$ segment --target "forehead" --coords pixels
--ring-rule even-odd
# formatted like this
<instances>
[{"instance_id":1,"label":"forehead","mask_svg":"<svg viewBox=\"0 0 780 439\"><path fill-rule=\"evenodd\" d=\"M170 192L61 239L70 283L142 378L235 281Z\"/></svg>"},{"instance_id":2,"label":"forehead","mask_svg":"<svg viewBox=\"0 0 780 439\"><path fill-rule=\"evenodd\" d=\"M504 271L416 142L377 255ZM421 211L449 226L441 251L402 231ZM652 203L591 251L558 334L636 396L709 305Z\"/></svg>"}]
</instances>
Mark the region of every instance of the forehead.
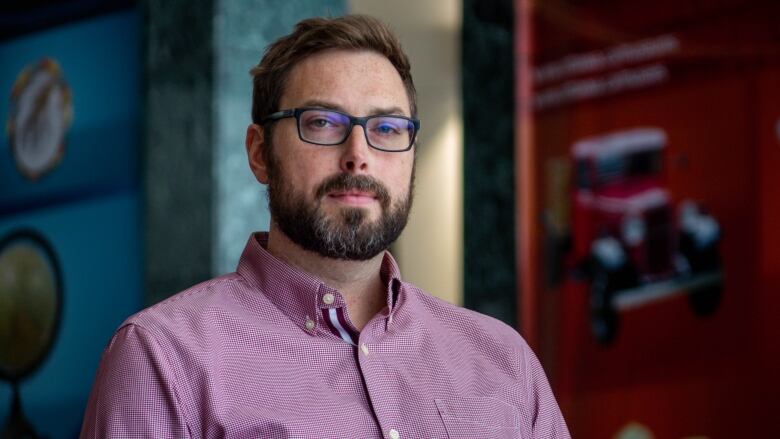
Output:
<instances>
[{"instance_id":1,"label":"forehead","mask_svg":"<svg viewBox=\"0 0 780 439\"><path fill-rule=\"evenodd\" d=\"M392 63L384 56L376 52L364 50L329 50L309 56L297 63L291 70L285 82L285 86L280 101L281 109L305 106L312 102L327 103L336 108L359 116L372 113L375 109L392 108L399 108L404 115L410 115L409 100L402 80Z\"/></svg>"}]
</instances>

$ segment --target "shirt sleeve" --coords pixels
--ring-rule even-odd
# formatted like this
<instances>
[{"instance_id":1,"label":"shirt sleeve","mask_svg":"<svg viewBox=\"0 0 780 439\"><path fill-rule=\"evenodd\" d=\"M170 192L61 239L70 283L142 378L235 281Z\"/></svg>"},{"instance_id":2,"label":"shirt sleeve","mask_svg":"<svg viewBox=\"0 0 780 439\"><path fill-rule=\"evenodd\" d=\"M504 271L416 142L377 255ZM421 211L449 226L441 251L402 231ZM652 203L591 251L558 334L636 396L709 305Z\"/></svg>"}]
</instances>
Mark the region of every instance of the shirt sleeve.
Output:
<instances>
[{"instance_id":1,"label":"shirt sleeve","mask_svg":"<svg viewBox=\"0 0 780 439\"><path fill-rule=\"evenodd\" d=\"M532 419L531 426L533 439L570 439L570 434L557 402L551 389L544 371L538 359L529 347L525 344L525 358L528 381L527 381L529 400L532 405Z\"/></svg>"},{"instance_id":2,"label":"shirt sleeve","mask_svg":"<svg viewBox=\"0 0 780 439\"><path fill-rule=\"evenodd\" d=\"M184 414L174 384L174 377L163 350L147 330L134 324L127 324L118 330L104 352L90 396L82 426L80 439L106 438L190 438Z\"/></svg>"}]
</instances>

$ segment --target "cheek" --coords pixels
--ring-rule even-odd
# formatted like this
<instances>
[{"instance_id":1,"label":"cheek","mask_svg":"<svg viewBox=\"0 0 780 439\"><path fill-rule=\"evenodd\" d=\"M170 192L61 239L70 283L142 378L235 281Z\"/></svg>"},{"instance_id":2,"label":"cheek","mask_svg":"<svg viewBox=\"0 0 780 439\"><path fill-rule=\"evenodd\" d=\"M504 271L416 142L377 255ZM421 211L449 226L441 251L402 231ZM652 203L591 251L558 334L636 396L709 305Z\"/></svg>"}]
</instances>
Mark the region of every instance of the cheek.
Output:
<instances>
[{"instance_id":1,"label":"cheek","mask_svg":"<svg viewBox=\"0 0 780 439\"><path fill-rule=\"evenodd\" d=\"M332 168L327 165L328 159L326 151L309 151L291 151L285 166L286 175L291 185L296 188L299 192L304 192L307 198L314 197L316 190L325 179L333 175L338 173L338 166Z\"/></svg>"},{"instance_id":2,"label":"cheek","mask_svg":"<svg viewBox=\"0 0 780 439\"><path fill-rule=\"evenodd\" d=\"M391 181L393 187L391 191L396 193L396 197L406 196L412 183L413 167L412 161L410 160L402 163L396 164L396 170L393 174Z\"/></svg>"},{"instance_id":3,"label":"cheek","mask_svg":"<svg viewBox=\"0 0 780 439\"><path fill-rule=\"evenodd\" d=\"M312 192L314 187L322 181L325 171L326 151L319 151L304 143L299 139L294 129L286 129L291 127L284 127L285 129L280 129L274 133L274 151L277 163L282 169L286 185L294 187L298 191Z\"/></svg>"}]
</instances>

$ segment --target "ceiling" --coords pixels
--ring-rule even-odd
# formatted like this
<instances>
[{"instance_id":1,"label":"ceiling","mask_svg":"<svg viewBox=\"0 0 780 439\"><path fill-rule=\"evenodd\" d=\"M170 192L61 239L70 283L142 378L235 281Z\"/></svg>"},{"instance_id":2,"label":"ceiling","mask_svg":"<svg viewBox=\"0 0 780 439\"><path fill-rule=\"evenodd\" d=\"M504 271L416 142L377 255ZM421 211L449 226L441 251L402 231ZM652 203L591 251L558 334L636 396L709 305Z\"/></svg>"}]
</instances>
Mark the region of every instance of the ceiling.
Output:
<instances>
[{"instance_id":1,"label":"ceiling","mask_svg":"<svg viewBox=\"0 0 780 439\"><path fill-rule=\"evenodd\" d=\"M123 8L129 7L136 4L135 0L28 0L17 1L7 1L0 3L0 41L12 39L23 35L66 23Z\"/></svg>"}]
</instances>

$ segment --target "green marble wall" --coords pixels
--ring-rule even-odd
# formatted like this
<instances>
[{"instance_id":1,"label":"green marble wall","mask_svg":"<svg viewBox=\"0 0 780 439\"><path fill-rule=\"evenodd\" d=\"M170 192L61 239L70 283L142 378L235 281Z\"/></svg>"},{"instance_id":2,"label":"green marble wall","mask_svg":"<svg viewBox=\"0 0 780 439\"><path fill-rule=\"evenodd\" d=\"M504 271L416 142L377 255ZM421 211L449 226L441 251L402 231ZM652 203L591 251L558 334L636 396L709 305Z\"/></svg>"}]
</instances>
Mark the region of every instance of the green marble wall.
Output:
<instances>
[{"instance_id":1,"label":"green marble wall","mask_svg":"<svg viewBox=\"0 0 780 439\"><path fill-rule=\"evenodd\" d=\"M186 0L148 1L143 2L144 12L145 40L144 116L145 134L142 164L144 195L143 207L145 288L145 302L150 304L211 276L212 231L214 227L212 211L214 181L212 173L213 125L212 120L213 92L213 0L202 0L195 3Z\"/></svg>"},{"instance_id":2,"label":"green marble wall","mask_svg":"<svg viewBox=\"0 0 780 439\"><path fill-rule=\"evenodd\" d=\"M513 2L509 0L463 0L462 53L462 68L464 143L464 306L494 316L513 326L517 325L516 308L516 282L514 213L515 205L514 179Z\"/></svg>"}]
</instances>

